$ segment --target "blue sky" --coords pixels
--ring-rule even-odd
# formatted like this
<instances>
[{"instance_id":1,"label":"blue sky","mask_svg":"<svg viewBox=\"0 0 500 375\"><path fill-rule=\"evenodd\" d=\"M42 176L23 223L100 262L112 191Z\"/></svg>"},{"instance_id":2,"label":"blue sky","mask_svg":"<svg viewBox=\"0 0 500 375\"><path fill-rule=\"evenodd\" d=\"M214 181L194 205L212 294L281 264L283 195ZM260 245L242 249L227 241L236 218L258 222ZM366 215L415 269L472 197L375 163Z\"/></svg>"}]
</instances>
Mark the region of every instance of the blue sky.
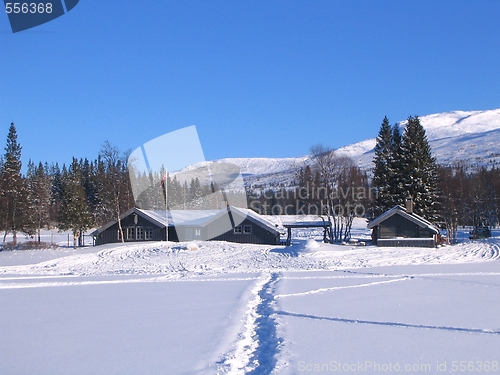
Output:
<instances>
[{"instance_id":1,"label":"blue sky","mask_svg":"<svg viewBox=\"0 0 500 375\"><path fill-rule=\"evenodd\" d=\"M394 123L410 116L457 110L478 110L500 108L500 1L421 0L417 1L313 1L205 1L108 1L80 0L78 6L62 17L33 29L12 35L6 14L0 16L0 144L3 149L9 125L13 120L17 127L25 165L27 160L69 163L72 156L95 158L103 142L108 140L122 150L133 149L158 136L191 125L196 125L207 161L227 157L289 157L306 155L312 145L320 143L335 148L376 136L385 114Z\"/></svg>"}]
</instances>

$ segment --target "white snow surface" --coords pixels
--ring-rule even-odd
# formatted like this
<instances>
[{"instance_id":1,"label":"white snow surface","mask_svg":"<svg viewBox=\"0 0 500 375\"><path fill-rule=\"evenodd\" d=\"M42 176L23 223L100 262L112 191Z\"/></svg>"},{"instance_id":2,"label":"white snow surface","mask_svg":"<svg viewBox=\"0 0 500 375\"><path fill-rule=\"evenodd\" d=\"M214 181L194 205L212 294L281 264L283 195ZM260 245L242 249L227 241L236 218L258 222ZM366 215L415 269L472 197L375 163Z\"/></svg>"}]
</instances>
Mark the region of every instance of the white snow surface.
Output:
<instances>
[{"instance_id":1,"label":"white snow surface","mask_svg":"<svg viewBox=\"0 0 500 375\"><path fill-rule=\"evenodd\" d=\"M449 373L457 366L466 366L468 373L499 372L500 322L500 230L490 239L471 242L462 234L462 244L437 248L380 248L372 246L331 245L320 243L321 230L294 230L293 245L289 247L211 242L183 243L159 242L109 245L72 250L0 251L0 374L285 374L342 372L355 373ZM356 238L365 241L368 235L364 220L357 220L353 232Z\"/></svg>"}]
</instances>

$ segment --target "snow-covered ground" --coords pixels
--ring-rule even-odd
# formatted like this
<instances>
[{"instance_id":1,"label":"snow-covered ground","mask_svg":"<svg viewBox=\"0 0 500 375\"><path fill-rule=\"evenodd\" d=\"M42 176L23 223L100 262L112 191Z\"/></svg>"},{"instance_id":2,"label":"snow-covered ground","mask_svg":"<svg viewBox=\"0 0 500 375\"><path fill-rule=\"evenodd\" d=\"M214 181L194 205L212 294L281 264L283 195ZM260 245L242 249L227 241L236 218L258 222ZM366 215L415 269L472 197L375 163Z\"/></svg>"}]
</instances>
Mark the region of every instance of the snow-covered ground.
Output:
<instances>
[{"instance_id":1,"label":"snow-covered ground","mask_svg":"<svg viewBox=\"0 0 500 375\"><path fill-rule=\"evenodd\" d=\"M418 248L379 248L371 246L327 245L306 238L320 236L319 232L310 233L298 231L292 247L234 244L222 242L202 242L196 244L157 242L68 249L0 252L0 374L206 374L397 373L427 374L459 372L472 374L499 373L500 321L500 232L490 239L434 249ZM367 236L363 221L358 221L354 233L360 240Z\"/></svg>"}]
</instances>

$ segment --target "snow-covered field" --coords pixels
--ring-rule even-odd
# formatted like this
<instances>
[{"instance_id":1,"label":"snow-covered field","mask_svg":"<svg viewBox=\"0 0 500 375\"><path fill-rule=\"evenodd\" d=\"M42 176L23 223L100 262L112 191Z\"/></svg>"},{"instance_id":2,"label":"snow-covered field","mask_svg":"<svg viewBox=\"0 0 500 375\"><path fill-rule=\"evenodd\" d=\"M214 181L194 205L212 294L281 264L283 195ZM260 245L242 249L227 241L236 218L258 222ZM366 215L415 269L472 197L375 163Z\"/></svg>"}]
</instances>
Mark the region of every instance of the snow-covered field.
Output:
<instances>
[{"instance_id":1,"label":"snow-covered field","mask_svg":"<svg viewBox=\"0 0 500 375\"><path fill-rule=\"evenodd\" d=\"M401 373L421 374L452 373L500 373L500 237L435 249L329 245L307 240L308 233L301 232L291 247L233 244L221 242L202 242L194 246L184 243L153 243L108 245L92 248L0 252L0 374L202 374ZM368 235L359 221L355 232L360 239Z\"/></svg>"}]
</instances>

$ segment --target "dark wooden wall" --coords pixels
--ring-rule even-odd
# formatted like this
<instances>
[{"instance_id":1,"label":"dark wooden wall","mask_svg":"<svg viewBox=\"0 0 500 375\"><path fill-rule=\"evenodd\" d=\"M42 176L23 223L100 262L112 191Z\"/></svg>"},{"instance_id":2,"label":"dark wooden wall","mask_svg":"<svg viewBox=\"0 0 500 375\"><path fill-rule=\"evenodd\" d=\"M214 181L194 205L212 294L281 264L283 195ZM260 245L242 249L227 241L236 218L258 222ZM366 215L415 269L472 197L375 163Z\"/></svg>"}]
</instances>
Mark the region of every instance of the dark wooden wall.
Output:
<instances>
[{"instance_id":1,"label":"dark wooden wall","mask_svg":"<svg viewBox=\"0 0 500 375\"><path fill-rule=\"evenodd\" d=\"M235 221L242 229L241 233L235 233L234 229L227 230L228 226L228 216L224 216L210 223L204 227L183 227L178 229L186 232L198 229L202 232L199 238L193 237L188 237L193 240L204 240L208 239L240 243L263 244L280 245L280 238L278 234L257 221L251 220L246 217L244 218L238 213L231 212ZM144 239L139 240L127 238L127 228L135 228L139 227L152 229L152 237L150 241L166 241L166 233L165 228L162 228L147 219L137 215L137 225L134 221L134 215L133 213L122 219L121 223L125 239L125 242L130 242L147 241ZM118 237L118 224L116 223L106 229L97 236L95 245L100 245L110 243L117 243L122 241ZM178 242L179 238L174 227L169 227L169 241ZM251 226L251 233L244 233L244 226Z\"/></svg>"},{"instance_id":2,"label":"dark wooden wall","mask_svg":"<svg viewBox=\"0 0 500 375\"><path fill-rule=\"evenodd\" d=\"M138 215L137 216L137 225L134 221L134 214L132 213L121 220L121 224L124 234L125 242L130 242L145 241L144 239L140 240L127 238L127 227L135 228L139 227L152 229L152 236L150 241L166 241L166 233L165 228L160 227L154 223ZM96 245L100 245L110 243L116 243L121 242L118 236L118 223L117 222L99 234L96 239ZM174 227L169 227L169 241L177 241L177 235Z\"/></svg>"},{"instance_id":3,"label":"dark wooden wall","mask_svg":"<svg viewBox=\"0 0 500 375\"><path fill-rule=\"evenodd\" d=\"M422 228L416 224L409 220L401 216L396 214L384 221L379 224L378 234L378 238L386 239L391 238L399 237L416 238L428 238L434 236L427 228Z\"/></svg>"},{"instance_id":4,"label":"dark wooden wall","mask_svg":"<svg viewBox=\"0 0 500 375\"><path fill-rule=\"evenodd\" d=\"M237 223L242 222L237 225L242 227L242 233L235 233L234 228L222 234L218 234L222 230L226 228L225 224L227 220L227 217L220 218L207 225L206 232L207 238L211 238L212 240L233 242L240 243L263 244L278 245L280 244L280 237L264 225L258 222L248 219L248 217L244 218L238 213L232 212L233 220ZM252 233L244 233L243 230L244 226L251 226Z\"/></svg>"}]
</instances>

